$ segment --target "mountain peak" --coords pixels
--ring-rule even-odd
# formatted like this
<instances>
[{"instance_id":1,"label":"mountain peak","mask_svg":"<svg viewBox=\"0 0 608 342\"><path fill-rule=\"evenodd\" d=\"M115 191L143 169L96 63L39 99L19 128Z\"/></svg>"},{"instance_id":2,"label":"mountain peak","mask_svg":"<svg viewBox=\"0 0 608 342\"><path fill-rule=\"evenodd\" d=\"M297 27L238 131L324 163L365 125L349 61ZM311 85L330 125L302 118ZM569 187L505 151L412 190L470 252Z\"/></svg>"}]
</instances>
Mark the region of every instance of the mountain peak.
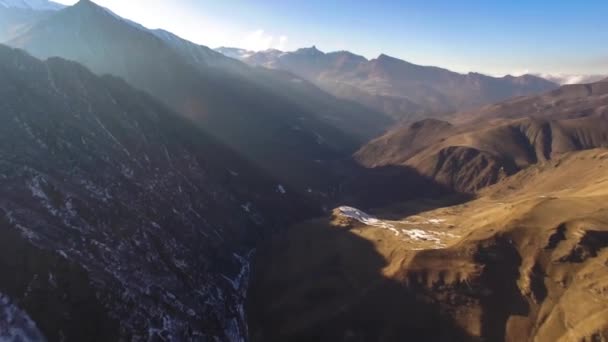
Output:
<instances>
[{"instance_id":1,"label":"mountain peak","mask_svg":"<svg viewBox=\"0 0 608 342\"><path fill-rule=\"evenodd\" d=\"M112 18L128 25L137 29L145 31L149 31L155 35L170 35L174 36L173 34L167 31L159 29L155 30L149 30L140 24L130 20L122 17L118 15L109 9L105 7L101 6L94 2L90 0L81 0L69 8L77 12L84 13L88 15L96 15L100 14L104 16L108 16Z\"/></svg>"},{"instance_id":2,"label":"mountain peak","mask_svg":"<svg viewBox=\"0 0 608 342\"><path fill-rule=\"evenodd\" d=\"M377 59L380 60L395 60L396 58L390 56L383 53L381 53L378 57Z\"/></svg>"},{"instance_id":3,"label":"mountain peak","mask_svg":"<svg viewBox=\"0 0 608 342\"><path fill-rule=\"evenodd\" d=\"M378 62L383 63L408 63L403 60L382 53L378 56L377 60Z\"/></svg>"},{"instance_id":4,"label":"mountain peak","mask_svg":"<svg viewBox=\"0 0 608 342\"><path fill-rule=\"evenodd\" d=\"M299 54L316 55L323 55L325 54L321 51L317 49L316 45L311 46L313 47L307 48L302 48L295 51L294 53Z\"/></svg>"},{"instance_id":5,"label":"mountain peak","mask_svg":"<svg viewBox=\"0 0 608 342\"><path fill-rule=\"evenodd\" d=\"M346 57L359 60L366 61L368 60L363 56L359 55L346 50L339 50L341 51L336 51L328 53L328 55L339 56Z\"/></svg>"},{"instance_id":6,"label":"mountain peak","mask_svg":"<svg viewBox=\"0 0 608 342\"><path fill-rule=\"evenodd\" d=\"M71 7L76 8L87 8L104 9L104 10L106 9L102 7L94 2L90 0L79 0L79 1Z\"/></svg>"}]
</instances>

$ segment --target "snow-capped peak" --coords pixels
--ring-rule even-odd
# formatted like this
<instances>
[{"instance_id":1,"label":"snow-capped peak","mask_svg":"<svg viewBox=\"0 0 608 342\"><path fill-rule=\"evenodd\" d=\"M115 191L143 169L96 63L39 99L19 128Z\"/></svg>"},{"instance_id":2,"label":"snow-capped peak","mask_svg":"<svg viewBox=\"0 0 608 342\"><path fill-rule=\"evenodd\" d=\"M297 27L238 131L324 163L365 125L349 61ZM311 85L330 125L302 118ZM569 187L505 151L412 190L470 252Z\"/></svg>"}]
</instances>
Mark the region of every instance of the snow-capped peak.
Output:
<instances>
[{"instance_id":1,"label":"snow-capped peak","mask_svg":"<svg viewBox=\"0 0 608 342\"><path fill-rule=\"evenodd\" d=\"M43 11L41 10L59 10L66 7L62 5L51 1L45 0L0 0L0 7L9 8L27 9Z\"/></svg>"}]
</instances>

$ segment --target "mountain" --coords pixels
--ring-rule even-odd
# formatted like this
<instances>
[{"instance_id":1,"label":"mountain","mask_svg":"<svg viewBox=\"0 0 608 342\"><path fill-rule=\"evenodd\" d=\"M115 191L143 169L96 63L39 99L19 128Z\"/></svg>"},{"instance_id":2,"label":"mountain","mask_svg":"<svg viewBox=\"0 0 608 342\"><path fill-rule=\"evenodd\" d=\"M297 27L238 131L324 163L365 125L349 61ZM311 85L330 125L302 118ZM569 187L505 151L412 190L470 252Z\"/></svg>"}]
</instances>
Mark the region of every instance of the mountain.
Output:
<instances>
[{"instance_id":1,"label":"mountain","mask_svg":"<svg viewBox=\"0 0 608 342\"><path fill-rule=\"evenodd\" d=\"M437 120L427 120L397 127L385 135L372 141L357 152L354 157L366 167L379 167L391 165L406 165L437 181L460 191L473 192L496 182L536 163L553 159L569 152L608 146L608 117L607 104L608 82L586 85L569 85L540 96L519 98L456 115L455 118L465 118L461 124L452 124Z\"/></svg>"},{"instance_id":2,"label":"mountain","mask_svg":"<svg viewBox=\"0 0 608 342\"><path fill-rule=\"evenodd\" d=\"M536 165L482 192L478 199L457 205L444 201L412 201L366 213L355 208L339 207L332 215L298 224L260 248L249 303L252 341L397 341L416 340L439 341L576 341L602 340L608 330L606 315L608 308L608 213L604 204L608 199L608 149L599 149L567 154L553 160ZM311 244L316 253L310 254Z\"/></svg>"},{"instance_id":3,"label":"mountain","mask_svg":"<svg viewBox=\"0 0 608 342\"><path fill-rule=\"evenodd\" d=\"M219 47L221 48L217 48L214 50L228 57L239 60L246 58L254 54L255 52L250 51L243 49L237 48L223 47Z\"/></svg>"},{"instance_id":4,"label":"mountain","mask_svg":"<svg viewBox=\"0 0 608 342\"><path fill-rule=\"evenodd\" d=\"M230 58L227 58L222 54L205 46L196 44L189 41L185 40L174 34L165 30L157 29L155 30L149 31L162 40L171 48L180 55L193 66L202 68L212 66L210 67L223 68L230 70L239 71L245 73L249 70L243 63Z\"/></svg>"},{"instance_id":5,"label":"mountain","mask_svg":"<svg viewBox=\"0 0 608 342\"><path fill-rule=\"evenodd\" d=\"M356 104L334 98L307 82L288 73L268 72L262 69L253 69L201 46L183 40L166 32L147 30L128 22L87 0L83 0L73 6L58 12L10 42L13 46L22 48L40 58L58 56L82 63L98 74L110 74L122 77L132 85L147 92L161 100L175 111L190 119L209 134L272 174L304 191L308 188L323 191L334 181L321 161L344 158L370 137L381 134L392 121L382 114L368 110Z\"/></svg>"},{"instance_id":6,"label":"mountain","mask_svg":"<svg viewBox=\"0 0 608 342\"><path fill-rule=\"evenodd\" d=\"M246 324L242 307L246 292L250 258L256 239L293 221L318 213L316 206L300 197L287 185L283 185L148 95L111 76L99 77L76 63L54 58L42 62L24 53L0 45L0 94L4 100L0 105L0 161L2 197L0 201L0 273L11 276L0 277L0 319L5 309L15 311L15 306L26 313L49 341L152 340L156 339L233 341L246 336ZM22 328L28 330L29 320L18 320L13 323L25 322Z\"/></svg>"},{"instance_id":7,"label":"mountain","mask_svg":"<svg viewBox=\"0 0 608 342\"><path fill-rule=\"evenodd\" d=\"M62 5L51 1L45 0L0 0L0 7L9 8L23 9L30 10L45 11L49 10L54 11L59 10L66 7Z\"/></svg>"},{"instance_id":8,"label":"mountain","mask_svg":"<svg viewBox=\"0 0 608 342\"><path fill-rule=\"evenodd\" d=\"M47 17L51 15L55 11L43 10L34 10L29 8L13 7L14 6L8 7L5 2L5 8L0 2L0 42L4 42L14 38L26 31L35 24Z\"/></svg>"},{"instance_id":9,"label":"mountain","mask_svg":"<svg viewBox=\"0 0 608 342\"><path fill-rule=\"evenodd\" d=\"M518 77L507 76L502 78L496 78L474 73L463 75L441 68L417 65L382 54L378 58L370 60L346 51L323 53L314 46L291 52L283 52L275 50L241 54L239 58L249 64L290 71L316 84L327 91L339 97L354 100L370 108L388 113L397 119L406 119L410 121L427 117L431 114L438 115L494 102L517 96L539 93L556 88L557 84L535 76L529 75ZM229 56L235 57L234 50L224 48L218 52L227 51Z\"/></svg>"},{"instance_id":10,"label":"mountain","mask_svg":"<svg viewBox=\"0 0 608 342\"><path fill-rule=\"evenodd\" d=\"M452 116L452 121L459 123L467 123L482 120L507 119L518 118L525 116L540 118L569 118L592 115L602 115L606 113L608 102L605 97L608 92L608 82L601 81L590 84L576 84L563 86L553 91L537 96L521 97L471 110L457 113Z\"/></svg>"}]
</instances>

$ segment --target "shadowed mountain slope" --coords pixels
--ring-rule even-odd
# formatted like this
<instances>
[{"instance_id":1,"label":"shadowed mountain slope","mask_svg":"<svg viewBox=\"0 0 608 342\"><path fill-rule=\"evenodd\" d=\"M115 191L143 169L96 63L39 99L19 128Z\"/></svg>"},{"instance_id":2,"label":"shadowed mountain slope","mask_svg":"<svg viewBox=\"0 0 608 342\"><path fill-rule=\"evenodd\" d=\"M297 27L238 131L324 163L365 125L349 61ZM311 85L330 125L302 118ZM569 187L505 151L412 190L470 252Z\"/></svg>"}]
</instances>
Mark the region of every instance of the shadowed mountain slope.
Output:
<instances>
[{"instance_id":1,"label":"shadowed mountain slope","mask_svg":"<svg viewBox=\"0 0 608 342\"><path fill-rule=\"evenodd\" d=\"M283 186L145 93L135 90L123 81L110 76L98 77L78 64L55 58L42 62L20 51L0 46L0 114L3 123L0 127L0 236L0 291L27 312L50 341L167 339L174 340L188 339L229 341L247 334L242 308L247 286L250 253L259 237L292 222L318 212L313 205L297 196L291 188Z\"/></svg>"},{"instance_id":2,"label":"shadowed mountain slope","mask_svg":"<svg viewBox=\"0 0 608 342\"><path fill-rule=\"evenodd\" d=\"M441 183L462 191L471 192L492 184L503 178L538 162L549 160L568 152L608 146L608 117L604 103L608 98L606 94L608 82L586 85L569 85L541 96L516 99L483 108L475 112L477 120L457 125L435 120L428 120L395 128L384 136L374 140L355 153L355 158L366 167L374 167L390 165L407 165Z\"/></svg>"},{"instance_id":3,"label":"shadowed mountain slope","mask_svg":"<svg viewBox=\"0 0 608 342\"><path fill-rule=\"evenodd\" d=\"M290 182L302 190L310 187L323 189L332 176L318 166L317 160L339 159L347 156L363 142L382 131L392 121L379 114L333 98L293 76L254 70L208 49L182 40L168 33L160 31L152 32L125 20L87 0L83 0L77 4L58 12L9 43L22 48L38 57L59 56L80 62L100 74L106 73L122 77L131 84L153 95L201 127L208 133L285 182Z\"/></svg>"}]
</instances>

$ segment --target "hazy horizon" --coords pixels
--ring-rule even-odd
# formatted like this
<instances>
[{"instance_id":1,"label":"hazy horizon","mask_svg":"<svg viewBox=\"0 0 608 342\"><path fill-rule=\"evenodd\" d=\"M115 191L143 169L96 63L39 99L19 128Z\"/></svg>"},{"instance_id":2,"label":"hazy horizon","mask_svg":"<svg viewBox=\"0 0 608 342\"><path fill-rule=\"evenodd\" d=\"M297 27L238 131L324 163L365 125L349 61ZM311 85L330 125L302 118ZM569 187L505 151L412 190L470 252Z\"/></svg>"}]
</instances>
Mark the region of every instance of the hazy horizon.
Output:
<instances>
[{"instance_id":1,"label":"hazy horizon","mask_svg":"<svg viewBox=\"0 0 608 342\"><path fill-rule=\"evenodd\" d=\"M214 48L224 46L259 51L271 48L289 51L304 47L316 46L323 51L348 50L372 60L382 53L422 65L433 65L460 72L479 72L497 76L522 74L581 75L608 74L608 48L599 43L608 39L608 32L595 30L603 23L603 15L608 9L608 4L598 1L583 6L575 3L555 3L544 0L523 3L516 2L486 4L476 1L454 3L446 1L412 1L407 4L396 4L391 1L364 3L311 1L304 3L284 3L276 0L252 3L240 0L219 3L207 0L160 0L142 1L97 0L95 2L110 9L120 15L151 28L163 28L191 41ZM77 0L61 0L56 1L70 6Z\"/></svg>"}]
</instances>

